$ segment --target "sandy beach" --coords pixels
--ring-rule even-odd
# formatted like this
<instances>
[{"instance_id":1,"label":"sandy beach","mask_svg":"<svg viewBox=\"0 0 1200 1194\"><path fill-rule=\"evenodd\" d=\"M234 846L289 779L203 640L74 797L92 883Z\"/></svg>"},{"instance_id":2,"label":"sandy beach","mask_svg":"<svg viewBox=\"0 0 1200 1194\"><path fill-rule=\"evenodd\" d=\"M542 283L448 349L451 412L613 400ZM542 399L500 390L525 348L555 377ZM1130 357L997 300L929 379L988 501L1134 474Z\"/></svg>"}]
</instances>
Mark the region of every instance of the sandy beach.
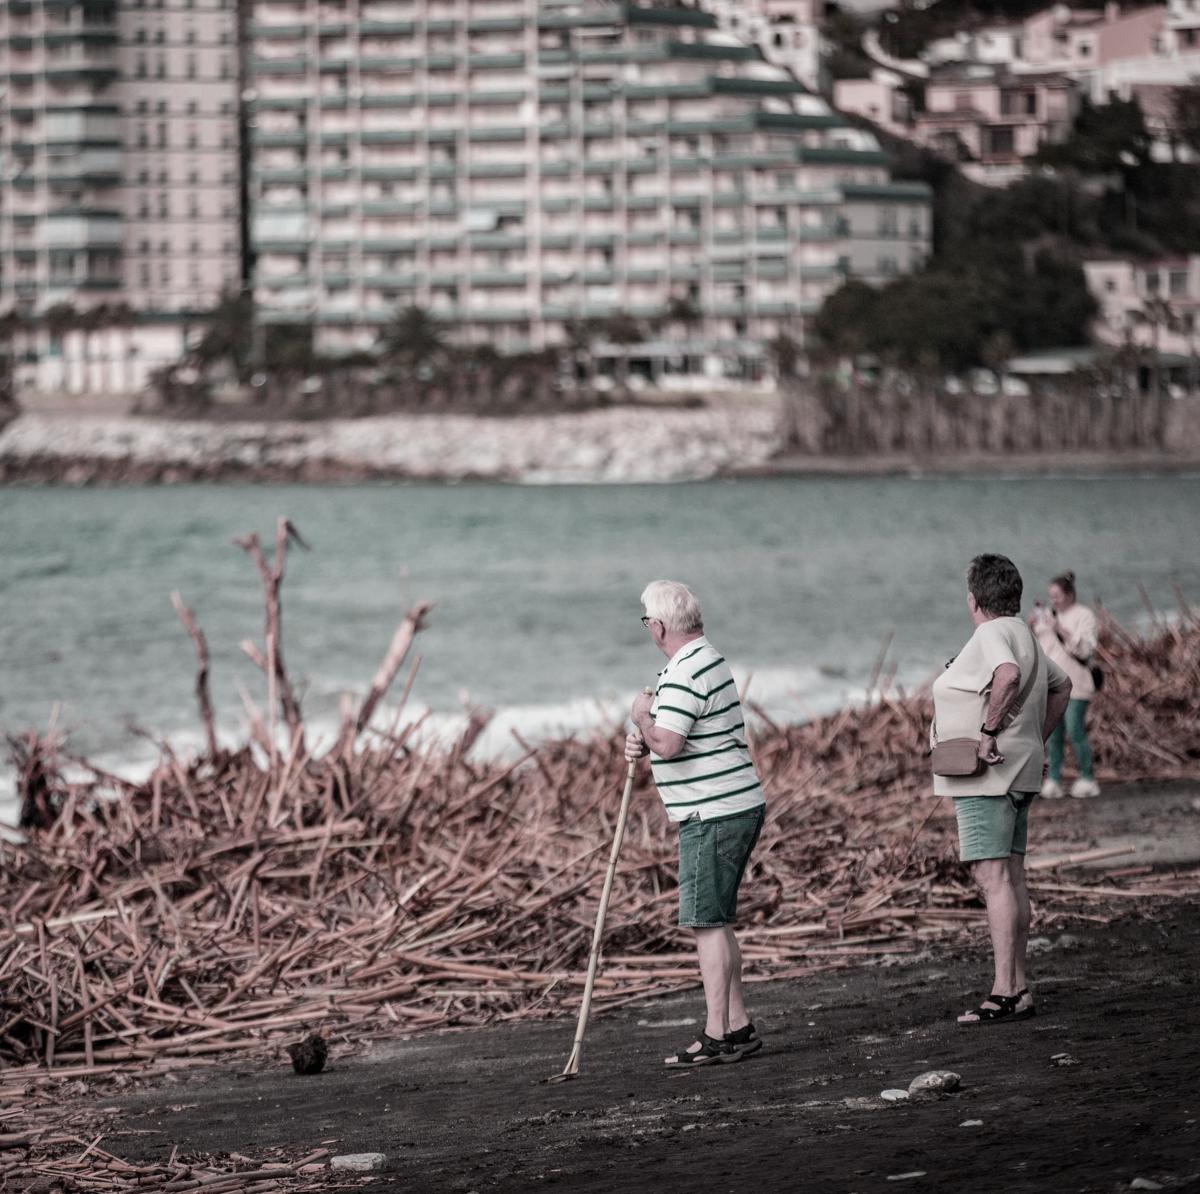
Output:
<instances>
[{"instance_id":1,"label":"sandy beach","mask_svg":"<svg viewBox=\"0 0 1200 1194\"><path fill-rule=\"evenodd\" d=\"M367 1179L318 1173L280 1187L421 1191L692 1191L699 1176L711 1190L862 1192L909 1188L926 1191L1116 1192L1140 1178L1171 1190L1200 1188L1200 1114L1196 1086L1200 1039L1180 1027L1194 1021L1192 976L1200 969L1200 892L1170 900L1113 895L1108 873L1139 865L1160 874L1200 862L1200 784L1110 786L1099 801L1070 803L1030 859L1123 842L1137 852L1073 868L1041 871L1042 881L1098 888L1079 916L1034 919L1032 952L1039 1016L1029 1023L966 1031L952 1018L984 990L986 962L982 917L955 940L897 952L880 963L752 987L753 1010L768 1047L743 1064L673 1075L660 1065L662 1055L695 1030L698 991L632 1005L597 1018L589 1032L581 1078L559 1086L539 1082L562 1067L574 1028L568 1019L402 1039L387 1031L355 1049L334 1048L326 1073L295 1076L283 1054L136 1079L132 1089L90 1079L30 1088L36 1103L76 1093L56 1114L88 1141L101 1132L103 1149L133 1164L208 1153L249 1171L251 1162L288 1163L324 1148L334 1154L381 1152L386 1168ZM960 1074L960 1091L890 1104L879 1095L933 1068Z\"/></svg>"}]
</instances>

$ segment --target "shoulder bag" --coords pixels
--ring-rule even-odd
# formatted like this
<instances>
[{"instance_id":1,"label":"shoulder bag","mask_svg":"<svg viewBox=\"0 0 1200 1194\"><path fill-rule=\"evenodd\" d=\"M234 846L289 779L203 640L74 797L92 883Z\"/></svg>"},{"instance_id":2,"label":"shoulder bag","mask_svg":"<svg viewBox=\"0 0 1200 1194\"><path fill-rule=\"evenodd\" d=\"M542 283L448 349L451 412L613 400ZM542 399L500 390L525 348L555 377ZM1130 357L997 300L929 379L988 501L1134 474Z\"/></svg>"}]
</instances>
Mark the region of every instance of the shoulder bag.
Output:
<instances>
[{"instance_id":1,"label":"shoulder bag","mask_svg":"<svg viewBox=\"0 0 1200 1194\"><path fill-rule=\"evenodd\" d=\"M932 749L931 760L933 774L942 777L973 777L984 773L986 765L979 755L980 740L976 738L961 737L938 742ZM1017 701L1006 716L1007 725L1011 725L1022 709L1040 673L1040 651L1035 638L1034 645L1034 664L1028 679L1018 695Z\"/></svg>"}]
</instances>

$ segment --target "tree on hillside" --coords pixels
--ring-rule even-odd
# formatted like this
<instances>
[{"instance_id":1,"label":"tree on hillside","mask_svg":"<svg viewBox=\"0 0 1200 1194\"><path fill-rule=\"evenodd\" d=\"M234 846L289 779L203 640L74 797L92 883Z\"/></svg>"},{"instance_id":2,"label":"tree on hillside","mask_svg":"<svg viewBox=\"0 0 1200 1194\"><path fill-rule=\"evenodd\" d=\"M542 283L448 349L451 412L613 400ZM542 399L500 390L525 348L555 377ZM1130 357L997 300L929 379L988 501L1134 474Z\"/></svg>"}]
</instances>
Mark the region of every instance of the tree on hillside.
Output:
<instances>
[{"instance_id":1,"label":"tree on hillside","mask_svg":"<svg viewBox=\"0 0 1200 1194\"><path fill-rule=\"evenodd\" d=\"M1187 147L1195 155L1200 156L1200 83L1173 88L1171 95L1171 105L1169 124L1172 137L1177 143Z\"/></svg>"},{"instance_id":2,"label":"tree on hillside","mask_svg":"<svg viewBox=\"0 0 1200 1194\"><path fill-rule=\"evenodd\" d=\"M1085 174L1124 174L1150 163L1152 139L1147 129L1142 109L1136 99L1126 100L1114 99L1107 104L1097 105L1084 97L1067 141L1055 144L1043 144L1034 156L1035 161L1059 169L1073 169Z\"/></svg>"},{"instance_id":3,"label":"tree on hillside","mask_svg":"<svg viewBox=\"0 0 1200 1194\"><path fill-rule=\"evenodd\" d=\"M956 373L981 364L993 365L999 344L1017 351L1084 344L1097 307L1079 265L1043 250L1027 257L1016 248L1006 259L995 255L963 260L957 265L943 264L895 279L879 290L853 279L828 298L816 317L814 330L825 348L836 355L851 356L867 351L906 369L928 371L933 367Z\"/></svg>"}]
</instances>

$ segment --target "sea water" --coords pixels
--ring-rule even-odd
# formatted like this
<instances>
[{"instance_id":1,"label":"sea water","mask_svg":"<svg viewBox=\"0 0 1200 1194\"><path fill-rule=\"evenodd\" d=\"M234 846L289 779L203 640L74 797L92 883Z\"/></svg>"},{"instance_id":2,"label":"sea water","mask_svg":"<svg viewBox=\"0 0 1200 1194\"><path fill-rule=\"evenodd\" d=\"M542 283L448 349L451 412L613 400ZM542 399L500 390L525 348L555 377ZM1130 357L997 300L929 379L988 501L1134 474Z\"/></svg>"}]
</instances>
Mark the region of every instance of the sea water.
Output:
<instances>
[{"instance_id":1,"label":"sea water","mask_svg":"<svg viewBox=\"0 0 1200 1194\"><path fill-rule=\"evenodd\" d=\"M741 685L771 716L799 719L866 697L884 640L897 682L910 687L928 680L969 635L962 574L971 555L988 550L1011 555L1026 579L1026 608L1054 573L1074 569L1083 601L1103 603L1121 620L1146 620L1139 584L1166 614L1176 607L1173 586L1200 602L1200 477L1038 478L1034 479L764 479L653 486L352 485L0 490L0 729L9 734L52 725L68 734L72 749L119 768L143 765L155 749L137 730L190 749L199 741L192 646L171 607L170 592L179 590L207 635L213 660L212 688L221 735L233 742L245 726L247 703L265 705L265 683L239 644L263 639L260 578L234 538L255 530L270 549L278 516L290 518L312 550L290 549L283 593L284 655L316 735L332 736L342 693L363 694L400 618L419 597L437 604L413 650L422 660L407 713L431 710L430 724L452 733L468 703L497 711L480 749L498 754L514 746L513 730L536 737L617 724L632 697L664 663L640 623L639 591L657 576L685 580L702 599L708 635L733 664ZM10 796L11 782L0 773L0 806Z\"/></svg>"}]
</instances>

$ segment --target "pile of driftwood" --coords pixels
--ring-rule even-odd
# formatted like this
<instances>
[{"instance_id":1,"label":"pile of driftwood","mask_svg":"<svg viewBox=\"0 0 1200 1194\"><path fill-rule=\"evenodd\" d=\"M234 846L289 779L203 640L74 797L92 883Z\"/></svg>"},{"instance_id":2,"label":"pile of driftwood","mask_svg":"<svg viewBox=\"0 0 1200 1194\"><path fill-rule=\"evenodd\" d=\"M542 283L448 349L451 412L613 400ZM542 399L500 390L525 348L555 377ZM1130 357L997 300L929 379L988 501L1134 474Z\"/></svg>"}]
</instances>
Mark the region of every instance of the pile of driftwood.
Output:
<instances>
[{"instance_id":1,"label":"pile of driftwood","mask_svg":"<svg viewBox=\"0 0 1200 1194\"><path fill-rule=\"evenodd\" d=\"M470 753L482 716L449 749L418 746L415 723L370 728L430 608L422 603L406 616L364 701L346 708L339 740L322 754L310 751L297 694L284 667L280 591L291 527L282 523L271 561L252 537L241 542L258 566L267 599L264 642L244 645L264 670L269 699L246 747L225 751L213 731L206 642L181 600L176 606L197 647L199 704L209 746L198 758L178 758L167 749L150 778L136 785L84 765L85 779L68 778L56 744L33 737L16 744L28 840L0 843L0 1066L75 1075L168 1058L175 1064L294 1039L311 1029L346 1038L553 1015L577 1003L624 771L620 733L522 748L514 762L475 761ZM750 980L784 977L914 949L981 919L980 905L954 855L952 810L927 796L926 697L889 698L802 726L779 727L762 716L752 742L770 800L770 818L743 892L744 954ZM1194 775L1200 752L1193 694L1200 690L1200 624L1189 614L1143 639L1110 625L1103 654L1110 679L1099 701L1096 737L1101 764L1125 778ZM674 927L674 841L643 766L614 889L596 998L597 1011L696 985L689 939ZM1040 884L1041 911L1079 910L1095 897L1087 886ZM1107 884L1117 894L1173 894L1183 881L1143 874Z\"/></svg>"}]
</instances>

